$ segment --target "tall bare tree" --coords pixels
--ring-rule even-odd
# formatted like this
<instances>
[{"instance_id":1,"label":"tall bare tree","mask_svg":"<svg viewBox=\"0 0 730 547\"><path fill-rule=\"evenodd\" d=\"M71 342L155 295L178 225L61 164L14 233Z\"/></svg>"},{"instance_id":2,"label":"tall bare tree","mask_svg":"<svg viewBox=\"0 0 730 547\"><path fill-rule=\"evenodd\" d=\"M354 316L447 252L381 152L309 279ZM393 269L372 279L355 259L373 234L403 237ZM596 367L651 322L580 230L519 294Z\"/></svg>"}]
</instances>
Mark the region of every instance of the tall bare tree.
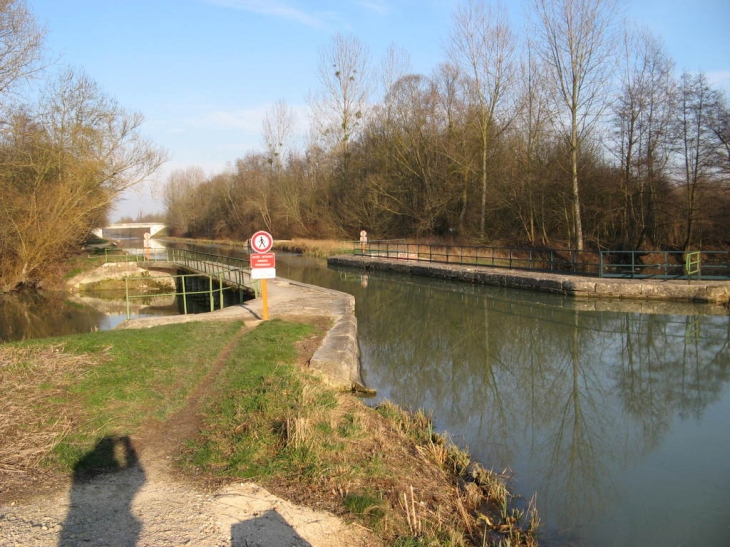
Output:
<instances>
[{"instance_id":1,"label":"tall bare tree","mask_svg":"<svg viewBox=\"0 0 730 547\"><path fill-rule=\"evenodd\" d=\"M350 144L357 136L363 125L369 90L369 70L370 54L365 45L355 37L346 37L337 33L326 47L321 49L318 70L319 81L322 86L320 92L310 98L315 130L326 146L334 151L340 162L341 179L346 185L349 172Z\"/></svg>"},{"instance_id":2,"label":"tall bare tree","mask_svg":"<svg viewBox=\"0 0 730 547\"><path fill-rule=\"evenodd\" d=\"M623 249L632 250L640 248L647 238L654 242L658 240L656 216L660 186L667 176L666 169L672 145L671 129L675 112L676 85L672 74L674 65L661 42L646 30L626 33L623 46L623 66L621 70L622 88L613 107L613 122L616 145L615 152L620 162L622 203L620 223L615 227L616 235L614 244Z\"/></svg>"},{"instance_id":3,"label":"tall bare tree","mask_svg":"<svg viewBox=\"0 0 730 547\"><path fill-rule=\"evenodd\" d=\"M578 250L584 250L584 241L581 210L579 163L581 142L599 118L607 105L607 95L610 90L609 81L613 74L616 39L616 24L618 13L618 0L533 0L533 8L537 23L536 30L539 51L548 68L554 91L567 116L562 117L567 130L570 155L574 230L573 239Z\"/></svg>"},{"instance_id":4,"label":"tall bare tree","mask_svg":"<svg viewBox=\"0 0 730 547\"><path fill-rule=\"evenodd\" d=\"M281 170L285 156L292 146L296 124L296 116L294 110L289 107L283 100L279 100L266 113L262 125L262 135L267 153L267 161L271 166L273 171L278 172Z\"/></svg>"},{"instance_id":5,"label":"tall bare tree","mask_svg":"<svg viewBox=\"0 0 730 547\"><path fill-rule=\"evenodd\" d=\"M699 204L704 193L720 181L724 181L722 165L717 163L718 153L724 146L714 129L716 108L720 95L717 90L712 89L703 73L693 74L685 72L682 76L679 91L678 114L678 143L680 183L684 190L685 202L684 206L685 226L682 248L687 249L696 242L695 230L699 214Z\"/></svg>"},{"instance_id":6,"label":"tall bare tree","mask_svg":"<svg viewBox=\"0 0 730 547\"><path fill-rule=\"evenodd\" d=\"M186 236L194 230L200 213L200 209L196 199L198 189L206 180L205 174L201 167L191 166L184 169L178 169L169 174L162 191L164 204L166 208L166 215L165 222L173 233Z\"/></svg>"},{"instance_id":7,"label":"tall bare tree","mask_svg":"<svg viewBox=\"0 0 730 547\"><path fill-rule=\"evenodd\" d=\"M480 173L481 179L481 197L480 236L486 237L486 228L488 181L488 162L492 140L500 136L509 126L515 114L509 99L517 74L514 58L515 40L508 24L507 15L503 7L485 7L484 3L476 0L470 0L468 4L460 6L455 13L449 51L450 58L467 77L467 96L476 104L476 122L478 127L481 157Z\"/></svg>"}]
</instances>

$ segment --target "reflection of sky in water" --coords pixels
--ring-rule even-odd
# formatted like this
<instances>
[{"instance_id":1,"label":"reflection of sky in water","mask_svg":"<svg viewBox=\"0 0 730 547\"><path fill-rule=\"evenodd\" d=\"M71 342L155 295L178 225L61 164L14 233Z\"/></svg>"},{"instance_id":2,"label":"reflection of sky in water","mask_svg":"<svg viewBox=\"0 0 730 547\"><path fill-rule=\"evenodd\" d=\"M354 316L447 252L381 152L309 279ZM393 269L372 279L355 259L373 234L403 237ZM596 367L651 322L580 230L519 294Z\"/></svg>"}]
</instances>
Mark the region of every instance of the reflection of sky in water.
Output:
<instances>
[{"instance_id":1,"label":"reflection of sky in water","mask_svg":"<svg viewBox=\"0 0 730 547\"><path fill-rule=\"evenodd\" d=\"M126 320L127 320L126 314L110 314L101 319L98 326L99 330L111 330ZM156 315L151 314L130 314L130 319L134 319L148 317L152 317Z\"/></svg>"},{"instance_id":2,"label":"reflection of sky in water","mask_svg":"<svg viewBox=\"0 0 730 547\"><path fill-rule=\"evenodd\" d=\"M730 467L727 462L730 451L730 437L727 433L730 413L730 394L727 387L719 401L706 407L701 419L674 417L672 428L656 449L625 466L619 476L615 478L620 496L614 503L607 505L603 514L591 527L587 543L593 545L730 545Z\"/></svg>"}]
</instances>

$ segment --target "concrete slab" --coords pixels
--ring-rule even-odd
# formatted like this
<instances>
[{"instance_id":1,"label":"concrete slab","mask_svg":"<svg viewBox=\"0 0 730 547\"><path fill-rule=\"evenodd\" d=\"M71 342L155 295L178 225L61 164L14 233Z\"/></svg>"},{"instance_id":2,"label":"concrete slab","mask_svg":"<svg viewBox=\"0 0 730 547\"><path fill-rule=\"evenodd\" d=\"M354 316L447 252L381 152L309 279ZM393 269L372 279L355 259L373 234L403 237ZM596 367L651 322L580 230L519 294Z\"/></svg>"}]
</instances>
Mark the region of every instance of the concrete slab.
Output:
<instances>
[{"instance_id":1,"label":"concrete slab","mask_svg":"<svg viewBox=\"0 0 730 547\"><path fill-rule=\"evenodd\" d=\"M722 304L730 302L730 281L705 281L667 280L599 278L543 272L512 270L482 266L470 266L407 260L399 260L365 256L342 255L328 258L329 264L365 269L394 271L416 275L435 277L496 286L563 294L567 296L609 299L626 299L657 300Z\"/></svg>"}]
</instances>

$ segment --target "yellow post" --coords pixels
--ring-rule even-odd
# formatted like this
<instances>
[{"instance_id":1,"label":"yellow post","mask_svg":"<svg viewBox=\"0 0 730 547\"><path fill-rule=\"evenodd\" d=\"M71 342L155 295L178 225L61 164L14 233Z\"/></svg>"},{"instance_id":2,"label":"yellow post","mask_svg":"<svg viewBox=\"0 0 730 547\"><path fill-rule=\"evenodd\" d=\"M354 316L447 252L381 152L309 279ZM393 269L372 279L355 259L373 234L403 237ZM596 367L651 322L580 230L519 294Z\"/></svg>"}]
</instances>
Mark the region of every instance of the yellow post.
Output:
<instances>
[{"instance_id":1,"label":"yellow post","mask_svg":"<svg viewBox=\"0 0 730 547\"><path fill-rule=\"evenodd\" d=\"M264 321L268 320L268 305L267 284L267 280L262 278L261 283L262 305L262 317Z\"/></svg>"}]
</instances>

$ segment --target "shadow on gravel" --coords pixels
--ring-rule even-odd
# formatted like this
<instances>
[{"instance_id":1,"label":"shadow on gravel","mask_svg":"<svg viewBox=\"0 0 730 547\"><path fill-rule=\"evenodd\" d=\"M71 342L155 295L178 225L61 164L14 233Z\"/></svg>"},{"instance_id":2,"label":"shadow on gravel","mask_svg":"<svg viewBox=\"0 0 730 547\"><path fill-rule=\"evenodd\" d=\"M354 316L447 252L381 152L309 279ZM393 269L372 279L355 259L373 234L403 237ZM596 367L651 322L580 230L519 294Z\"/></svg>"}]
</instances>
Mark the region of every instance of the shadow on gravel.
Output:
<instances>
[{"instance_id":1,"label":"shadow on gravel","mask_svg":"<svg viewBox=\"0 0 730 547\"><path fill-rule=\"evenodd\" d=\"M131 503L136 493L145 482L146 478L130 438L126 436L108 436L99 440L93 450L84 456L74 468L74 478L70 496L69 510L63 525L58 547L69 547L81 545L99 545L132 546L136 545L141 529L141 523L131 512Z\"/></svg>"},{"instance_id":2,"label":"shadow on gravel","mask_svg":"<svg viewBox=\"0 0 730 547\"><path fill-rule=\"evenodd\" d=\"M231 527L231 547L245 547L251 545L264 545L268 547L312 547L312 545L300 536L277 511L270 509L255 518L240 522Z\"/></svg>"}]
</instances>

